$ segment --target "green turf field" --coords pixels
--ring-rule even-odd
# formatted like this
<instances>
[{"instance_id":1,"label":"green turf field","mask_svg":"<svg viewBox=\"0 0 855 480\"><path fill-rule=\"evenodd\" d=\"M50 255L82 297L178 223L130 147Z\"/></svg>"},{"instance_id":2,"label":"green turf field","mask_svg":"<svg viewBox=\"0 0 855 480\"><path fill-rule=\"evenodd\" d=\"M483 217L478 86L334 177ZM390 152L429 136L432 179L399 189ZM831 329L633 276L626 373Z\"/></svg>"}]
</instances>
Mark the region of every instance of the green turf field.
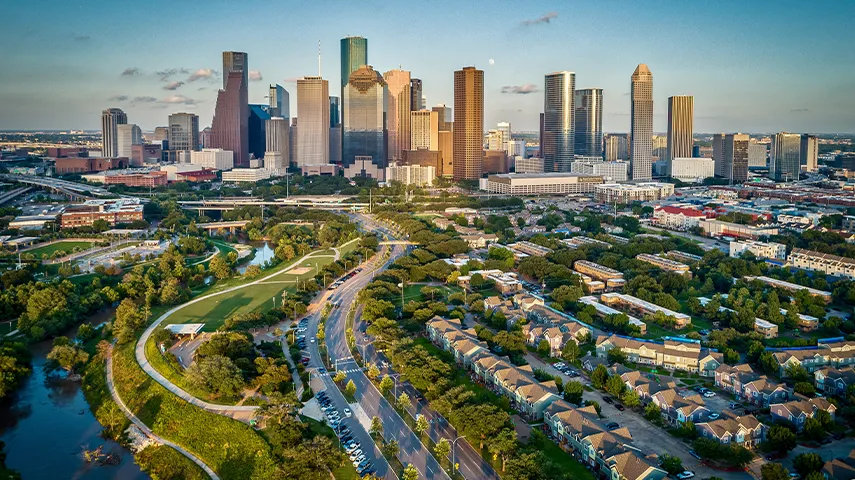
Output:
<instances>
[{"instance_id":1,"label":"green turf field","mask_svg":"<svg viewBox=\"0 0 855 480\"><path fill-rule=\"evenodd\" d=\"M70 241L66 242L59 242L54 244L36 248L25 252L33 255L37 258L41 258L42 254L47 254L48 257L52 256L54 252L62 250L67 253L71 253L74 248L78 248L80 250L85 250L90 248L93 246L93 242L81 242Z\"/></svg>"}]
</instances>

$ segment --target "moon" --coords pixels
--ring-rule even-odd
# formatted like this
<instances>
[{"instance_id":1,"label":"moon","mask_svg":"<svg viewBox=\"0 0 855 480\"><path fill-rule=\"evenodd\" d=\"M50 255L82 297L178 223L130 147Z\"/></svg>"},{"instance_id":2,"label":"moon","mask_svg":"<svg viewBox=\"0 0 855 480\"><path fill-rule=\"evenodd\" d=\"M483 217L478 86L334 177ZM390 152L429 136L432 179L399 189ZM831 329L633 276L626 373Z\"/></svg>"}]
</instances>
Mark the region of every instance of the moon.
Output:
<instances>
[{"instance_id":1,"label":"moon","mask_svg":"<svg viewBox=\"0 0 855 480\"><path fill-rule=\"evenodd\" d=\"M494 65L495 64L495 60L492 58L491 57L488 61L488 62L490 65Z\"/></svg>"}]
</instances>

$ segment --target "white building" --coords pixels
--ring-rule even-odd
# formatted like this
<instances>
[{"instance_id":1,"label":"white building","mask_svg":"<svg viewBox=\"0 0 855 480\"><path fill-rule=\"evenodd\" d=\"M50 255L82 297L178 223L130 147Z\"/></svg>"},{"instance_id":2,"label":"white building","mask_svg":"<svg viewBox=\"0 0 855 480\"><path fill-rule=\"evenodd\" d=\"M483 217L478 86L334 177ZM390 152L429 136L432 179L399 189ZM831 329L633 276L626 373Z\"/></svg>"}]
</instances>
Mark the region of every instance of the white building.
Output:
<instances>
[{"instance_id":1,"label":"white building","mask_svg":"<svg viewBox=\"0 0 855 480\"><path fill-rule=\"evenodd\" d=\"M753 139L749 141L748 148L748 164L749 168L766 168L767 166L768 144L764 143L760 143Z\"/></svg>"},{"instance_id":2,"label":"white building","mask_svg":"<svg viewBox=\"0 0 855 480\"><path fill-rule=\"evenodd\" d=\"M142 133L140 127L135 124L120 124L116 126L118 147L118 157L123 157L132 158L132 145L142 145Z\"/></svg>"},{"instance_id":3,"label":"white building","mask_svg":"<svg viewBox=\"0 0 855 480\"><path fill-rule=\"evenodd\" d=\"M645 182L646 183L628 184L620 184L614 183L599 185L595 186L596 201L602 203L615 204L613 203L626 204L636 201L644 202L661 200L674 194L674 184L669 183Z\"/></svg>"},{"instance_id":4,"label":"white building","mask_svg":"<svg viewBox=\"0 0 855 480\"><path fill-rule=\"evenodd\" d=\"M231 170L234 166L234 152L217 148L206 148L199 151L194 151L190 152L190 164L197 165L201 168L205 168L217 170Z\"/></svg>"},{"instance_id":5,"label":"white building","mask_svg":"<svg viewBox=\"0 0 855 480\"><path fill-rule=\"evenodd\" d=\"M431 110L417 110L410 112L410 127L411 143L410 148L413 150L424 150L439 151L439 112Z\"/></svg>"},{"instance_id":6,"label":"white building","mask_svg":"<svg viewBox=\"0 0 855 480\"><path fill-rule=\"evenodd\" d=\"M485 179L481 179L481 189L493 193L517 195L555 194L588 194L593 192L595 187L603 182L602 177L589 175L556 172L535 174L521 173L490 175Z\"/></svg>"},{"instance_id":7,"label":"white building","mask_svg":"<svg viewBox=\"0 0 855 480\"><path fill-rule=\"evenodd\" d=\"M706 218L706 215L701 211L691 208L686 208L678 206L658 206L654 208L653 218L653 222L657 225L665 228L684 231L699 226L700 221Z\"/></svg>"},{"instance_id":8,"label":"white building","mask_svg":"<svg viewBox=\"0 0 855 480\"><path fill-rule=\"evenodd\" d=\"M395 181L405 185L426 186L432 186L436 175L435 166L407 165L401 165L393 164L386 168L386 181L389 182Z\"/></svg>"},{"instance_id":9,"label":"white building","mask_svg":"<svg viewBox=\"0 0 855 480\"><path fill-rule=\"evenodd\" d=\"M679 157L671 159L671 177L675 178L684 182L689 182L702 183L704 179L713 177L715 167L713 159L707 158L692 158Z\"/></svg>"},{"instance_id":10,"label":"white building","mask_svg":"<svg viewBox=\"0 0 855 480\"><path fill-rule=\"evenodd\" d=\"M174 163L176 164L164 165L160 167L160 171L164 171L167 172L167 180L171 182L180 180L179 179L178 175L189 172L196 172L201 170L200 166L188 163Z\"/></svg>"},{"instance_id":11,"label":"white building","mask_svg":"<svg viewBox=\"0 0 855 480\"><path fill-rule=\"evenodd\" d=\"M827 275L843 277L850 279L855 279L855 259L826 254L820 252L795 248L792 251L787 259L787 264L797 268L821 272Z\"/></svg>"},{"instance_id":12,"label":"white building","mask_svg":"<svg viewBox=\"0 0 855 480\"><path fill-rule=\"evenodd\" d=\"M516 157L515 160L515 172L519 174L525 173L530 174L540 174L544 173L544 162L543 158L531 157L530 158Z\"/></svg>"},{"instance_id":13,"label":"white building","mask_svg":"<svg viewBox=\"0 0 855 480\"><path fill-rule=\"evenodd\" d=\"M236 168L222 173L222 178L223 182L236 183L255 183L262 180L268 179L272 176L270 170L259 168Z\"/></svg>"},{"instance_id":14,"label":"white building","mask_svg":"<svg viewBox=\"0 0 855 480\"><path fill-rule=\"evenodd\" d=\"M606 162L601 159L582 157L577 156L575 161L571 164L571 173L578 173L602 176L604 181L613 182L624 182L628 180L628 174L629 162L617 161Z\"/></svg>"},{"instance_id":15,"label":"white building","mask_svg":"<svg viewBox=\"0 0 855 480\"><path fill-rule=\"evenodd\" d=\"M729 256L735 258L740 257L744 252L749 251L757 257L784 260L786 257L786 246L775 242L763 242L748 240L738 240L736 241L731 241L729 247Z\"/></svg>"},{"instance_id":16,"label":"white building","mask_svg":"<svg viewBox=\"0 0 855 480\"><path fill-rule=\"evenodd\" d=\"M264 168L270 170L275 175L280 175L285 173L289 164L290 148L290 128L288 119L281 117L272 117L266 121L266 143L264 159Z\"/></svg>"},{"instance_id":17,"label":"white building","mask_svg":"<svg viewBox=\"0 0 855 480\"><path fill-rule=\"evenodd\" d=\"M507 142L508 146L508 155L513 156L517 156L524 157L526 152L526 144L524 140L511 140Z\"/></svg>"}]
</instances>

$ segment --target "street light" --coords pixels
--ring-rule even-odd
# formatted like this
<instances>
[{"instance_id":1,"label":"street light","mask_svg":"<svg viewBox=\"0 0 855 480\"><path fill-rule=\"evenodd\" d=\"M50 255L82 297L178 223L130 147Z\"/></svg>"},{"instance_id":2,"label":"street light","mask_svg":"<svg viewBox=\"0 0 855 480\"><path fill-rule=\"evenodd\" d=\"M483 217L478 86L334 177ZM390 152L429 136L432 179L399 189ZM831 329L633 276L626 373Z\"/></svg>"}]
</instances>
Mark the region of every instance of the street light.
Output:
<instances>
[{"instance_id":1,"label":"street light","mask_svg":"<svg viewBox=\"0 0 855 480\"><path fill-rule=\"evenodd\" d=\"M461 439L465 438L465 435L461 435L456 438L452 441L452 469L454 474L457 470L455 462L455 450L456 442Z\"/></svg>"}]
</instances>

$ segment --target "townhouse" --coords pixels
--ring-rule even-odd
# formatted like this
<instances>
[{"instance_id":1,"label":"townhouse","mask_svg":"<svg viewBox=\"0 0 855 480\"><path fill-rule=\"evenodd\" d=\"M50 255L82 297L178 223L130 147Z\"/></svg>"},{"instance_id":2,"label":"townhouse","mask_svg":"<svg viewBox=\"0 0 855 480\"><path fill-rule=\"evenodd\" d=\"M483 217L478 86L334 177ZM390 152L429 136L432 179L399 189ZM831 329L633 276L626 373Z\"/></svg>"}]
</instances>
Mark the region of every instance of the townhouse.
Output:
<instances>
[{"instance_id":1,"label":"townhouse","mask_svg":"<svg viewBox=\"0 0 855 480\"><path fill-rule=\"evenodd\" d=\"M568 315L543 305L535 305L528 310L529 323L523 326L522 330L527 339L527 344L537 347L541 340L546 340L550 345L550 355L559 356L565 344L570 340L580 344L586 338L593 338L593 329L589 326Z\"/></svg>"},{"instance_id":2,"label":"townhouse","mask_svg":"<svg viewBox=\"0 0 855 480\"><path fill-rule=\"evenodd\" d=\"M681 425L688 421L697 423L707 418L711 412L706 406L702 397L697 394L690 395L686 397L681 396L674 388L659 391L651 395L651 402L658 406L668 423L675 425Z\"/></svg>"},{"instance_id":3,"label":"townhouse","mask_svg":"<svg viewBox=\"0 0 855 480\"><path fill-rule=\"evenodd\" d=\"M846 341L841 338L819 339L816 347L768 348L766 350L772 352L779 364L781 378L785 376L787 367L791 365L802 365L809 373L825 367L831 367L842 369L855 365L855 341Z\"/></svg>"},{"instance_id":4,"label":"townhouse","mask_svg":"<svg viewBox=\"0 0 855 480\"><path fill-rule=\"evenodd\" d=\"M506 318L507 327L509 328L515 324L521 319L525 319L525 311L520 308L512 299L495 296L491 296L483 300L485 312L491 312L495 314L500 311Z\"/></svg>"},{"instance_id":5,"label":"townhouse","mask_svg":"<svg viewBox=\"0 0 855 480\"><path fill-rule=\"evenodd\" d=\"M731 412L725 411L720 419L695 424L696 429L701 437L715 440L722 444L737 444L746 448L753 448L765 439L768 427L752 415L737 416Z\"/></svg>"},{"instance_id":6,"label":"townhouse","mask_svg":"<svg viewBox=\"0 0 855 480\"><path fill-rule=\"evenodd\" d=\"M833 420L837 407L824 398L810 398L802 397L802 398L784 403L776 403L770 405L770 413L775 420L789 423L795 426L798 431L802 431L808 418L812 418L821 410L828 412Z\"/></svg>"},{"instance_id":7,"label":"townhouse","mask_svg":"<svg viewBox=\"0 0 855 480\"><path fill-rule=\"evenodd\" d=\"M847 457L833 459L825 463L823 467L822 472L826 479L831 480L851 480L855 479L855 450L852 450Z\"/></svg>"},{"instance_id":8,"label":"townhouse","mask_svg":"<svg viewBox=\"0 0 855 480\"><path fill-rule=\"evenodd\" d=\"M690 268L688 265L672 260L656 255L643 253L636 255L636 259L653 265L663 270L683 275L690 274Z\"/></svg>"},{"instance_id":9,"label":"townhouse","mask_svg":"<svg viewBox=\"0 0 855 480\"><path fill-rule=\"evenodd\" d=\"M748 364L733 366L722 364L715 371L715 382L716 386L731 393L742 401L763 407L767 407L772 404L785 402L791 397L792 391L785 385L771 380L766 376L755 373Z\"/></svg>"},{"instance_id":10,"label":"townhouse","mask_svg":"<svg viewBox=\"0 0 855 480\"><path fill-rule=\"evenodd\" d=\"M643 403L647 403L652 400L653 395L661 391L676 388L676 383L672 381L665 383L660 383L651 379L650 377L646 377L642 372L635 370L621 373L620 376L628 389L635 392Z\"/></svg>"},{"instance_id":11,"label":"townhouse","mask_svg":"<svg viewBox=\"0 0 855 480\"><path fill-rule=\"evenodd\" d=\"M804 249L794 248L787 258L787 264L797 268L821 272L827 275L840 277L850 279L855 279L855 259L828 254Z\"/></svg>"},{"instance_id":12,"label":"townhouse","mask_svg":"<svg viewBox=\"0 0 855 480\"><path fill-rule=\"evenodd\" d=\"M673 206L655 206L653 214L653 223L664 228L684 231L699 226L700 222L706 218L706 214L699 210L682 206L677 205Z\"/></svg>"},{"instance_id":13,"label":"townhouse","mask_svg":"<svg viewBox=\"0 0 855 480\"><path fill-rule=\"evenodd\" d=\"M467 242L470 248L474 249L485 248L489 245L498 242L498 236L494 234L475 233L477 234L465 235L461 235L461 239Z\"/></svg>"},{"instance_id":14,"label":"townhouse","mask_svg":"<svg viewBox=\"0 0 855 480\"><path fill-rule=\"evenodd\" d=\"M681 370L710 377L714 376L716 369L722 364L722 357L720 353L707 348L701 348L700 341L670 337L662 342L649 340L644 340L620 335L602 336L597 337L596 346L597 357L607 358L609 351L614 348L620 348L630 362L660 367L670 370Z\"/></svg>"},{"instance_id":15,"label":"townhouse","mask_svg":"<svg viewBox=\"0 0 855 480\"><path fill-rule=\"evenodd\" d=\"M815 386L817 391L825 393L827 395L842 396L847 394L848 387L855 384L855 370L852 366L842 369L827 367L819 369L814 372Z\"/></svg>"},{"instance_id":16,"label":"townhouse","mask_svg":"<svg viewBox=\"0 0 855 480\"><path fill-rule=\"evenodd\" d=\"M816 289L780 280L765 276L746 276L742 278L748 282L756 280L766 284L772 287L790 291L796 291L805 290L812 296L820 297L827 303L831 301L831 292Z\"/></svg>"}]
</instances>

